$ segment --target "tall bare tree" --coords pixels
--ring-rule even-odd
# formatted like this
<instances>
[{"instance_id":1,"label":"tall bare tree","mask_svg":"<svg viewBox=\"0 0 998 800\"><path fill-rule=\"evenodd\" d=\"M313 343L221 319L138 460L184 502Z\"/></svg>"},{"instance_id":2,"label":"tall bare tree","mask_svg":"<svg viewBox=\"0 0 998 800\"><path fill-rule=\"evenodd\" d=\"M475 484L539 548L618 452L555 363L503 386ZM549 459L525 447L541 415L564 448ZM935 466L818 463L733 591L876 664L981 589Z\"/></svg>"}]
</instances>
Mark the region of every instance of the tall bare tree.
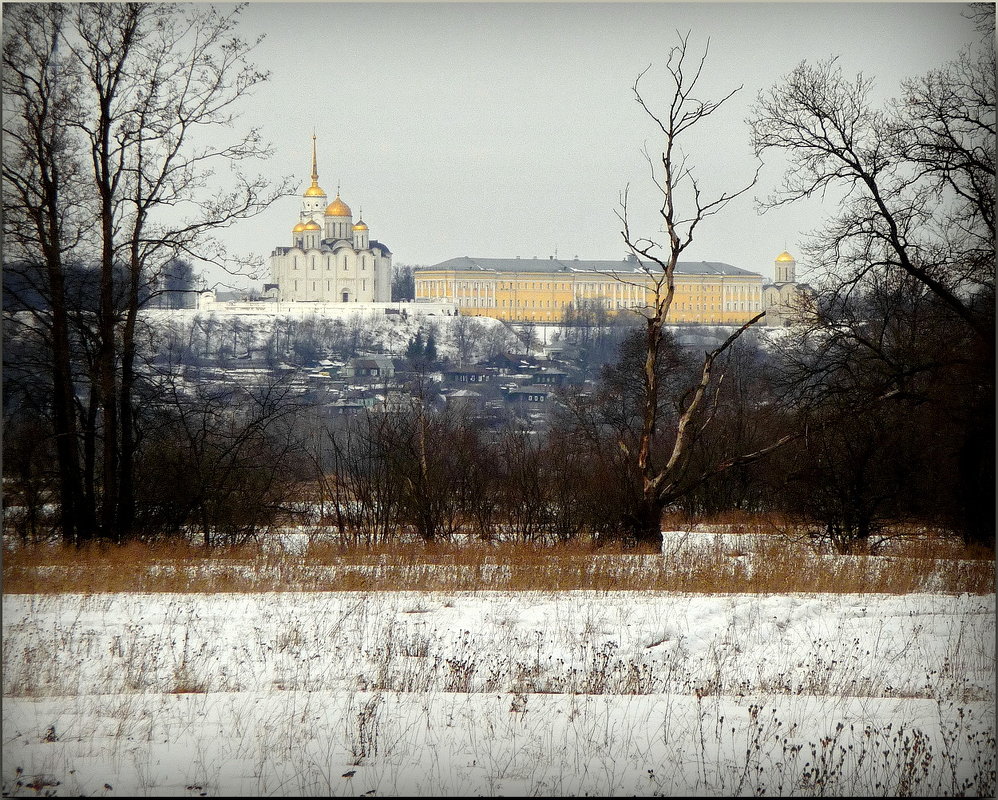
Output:
<instances>
[{"instance_id":1,"label":"tall bare tree","mask_svg":"<svg viewBox=\"0 0 998 800\"><path fill-rule=\"evenodd\" d=\"M968 49L950 64L904 83L903 96L878 108L871 97L874 82L863 74L848 78L836 59L801 64L768 91L759 93L750 121L754 146L760 155L774 149L789 159L783 186L764 203L771 208L836 191L844 198L840 212L812 236L806 249L810 262L829 278L828 290L846 294L870 276L896 270L916 280L948 307L956 320L984 339L993 340L993 316L979 306L983 295L994 298L995 66L992 7L990 45Z\"/></svg>"},{"instance_id":2,"label":"tall bare tree","mask_svg":"<svg viewBox=\"0 0 998 800\"><path fill-rule=\"evenodd\" d=\"M72 102L54 107L58 125L77 152L76 207L93 221L78 251L99 273L95 319L96 345L91 390L99 412L99 534L117 541L128 535L134 517L133 462L139 438L135 417L136 331L139 310L162 271L174 258L189 257L231 268L235 262L214 235L217 230L254 215L287 190L286 184L276 187L242 172L241 163L270 154L255 128L227 140L222 131L233 126L236 103L249 95L254 85L268 77L248 61L256 43L238 38L236 27L241 7L222 12L213 7L139 3L58 5L48 13L23 11L21 27L5 29L5 48L25 47L22 42L49 39L61 75L73 75ZM35 148L28 160L3 162L26 183L33 170L44 170L49 155ZM220 166L231 167L231 186L221 177ZM64 197L54 201L63 215L70 206ZM22 103L21 120L35 110ZM10 196L14 206L25 206L24 200ZM65 157L57 153L61 169L67 169Z\"/></svg>"},{"instance_id":3,"label":"tall bare tree","mask_svg":"<svg viewBox=\"0 0 998 800\"><path fill-rule=\"evenodd\" d=\"M968 539L994 544L994 341L996 80L993 5L974 6L981 40L968 46L949 63L903 83L901 96L879 105L873 101L873 81L862 74L850 78L836 59L801 64L757 98L750 121L756 152L776 151L788 158L782 187L764 203L770 208L832 193L839 201L834 215L810 236L804 249L823 286L814 317L792 344L797 362L809 364L798 382L816 403L837 409L845 386L855 407L873 408L877 403L932 403L945 409L963 432L950 434L954 460L959 464L963 531Z\"/></svg>"},{"instance_id":4,"label":"tall bare tree","mask_svg":"<svg viewBox=\"0 0 998 800\"><path fill-rule=\"evenodd\" d=\"M755 185L756 177L737 190L708 197L703 193L699 179L681 148L685 141L737 92L738 88L717 100L700 100L696 95L710 45L698 57L691 56L688 33L670 50L666 68L671 84L671 99L663 113L653 110L642 95L639 84L650 68L639 74L632 88L636 100L658 128L663 147L656 160L645 150L654 183L662 199L659 212L668 241L663 244L633 233L628 217L628 193L625 189L618 216L623 225L622 238L636 260L636 279L615 275L618 280L633 283L646 293L647 303L639 312L645 321L642 407L642 424L636 442L618 441L628 459L635 465L642 484L641 501L629 522L637 538L653 540L659 537L661 512L682 490L679 476L690 451L691 427L700 413L718 359L745 330L765 316L761 312L733 332L718 348L706 353L699 380L677 421L671 447L664 458L657 457L663 445L660 438L660 373L658 366L663 345L663 335L675 294L675 270L681 254L691 245L699 225ZM750 455L757 458L780 444L782 440Z\"/></svg>"},{"instance_id":5,"label":"tall bare tree","mask_svg":"<svg viewBox=\"0 0 998 800\"><path fill-rule=\"evenodd\" d=\"M51 421L57 461L57 479L61 535L67 542L75 541L81 528L93 527L84 499L75 408L71 348L71 324L66 274L88 225L80 200L81 154L67 127L75 110L80 77L74 64L63 64L57 50L67 11L62 5L21 4L8 7L4 15L2 88L3 104L3 222L6 311L17 311L6 318L14 325L25 324L43 330L48 344L47 372L51 386ZM9 278L18 277L16 288Z\"/></svg>"}]
</instances>

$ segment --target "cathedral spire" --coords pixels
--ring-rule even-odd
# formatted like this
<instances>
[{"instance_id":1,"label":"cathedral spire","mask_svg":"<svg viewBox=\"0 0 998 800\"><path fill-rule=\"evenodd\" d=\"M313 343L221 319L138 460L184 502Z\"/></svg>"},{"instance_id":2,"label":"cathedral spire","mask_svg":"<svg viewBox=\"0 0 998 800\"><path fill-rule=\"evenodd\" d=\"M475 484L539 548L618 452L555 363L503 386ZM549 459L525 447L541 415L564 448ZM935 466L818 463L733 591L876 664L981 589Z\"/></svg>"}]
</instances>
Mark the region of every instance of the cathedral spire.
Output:
<instances>
[{"instance_id":1,"label":"cathedral spire","mask_svg":"<svg viewBox=\"0 0 998 800\"><path fill-rule=\"evenodd\" d=\"M316 136L313 131L312 164L311 185L304 193L305 198L325 198L326 195L324 191L318 184L317 162L316 149ZM317 211L321 211L321 205L314 208L303 209L302 218L304 222L309 215L313 215Z\"/></svg>"},{"instance_id":2,"label":"cathedral spire","mask_svg":"<svg viewBox=\"0 0 998 800\"><path fill-rule=\"evenodd\" d=\"M316 136L314 132L312 137L313 141L312 164L312 173L311 175L313 186L316 186L318 177L317 170L316 143Z\"/></svg>"}]
</instances>

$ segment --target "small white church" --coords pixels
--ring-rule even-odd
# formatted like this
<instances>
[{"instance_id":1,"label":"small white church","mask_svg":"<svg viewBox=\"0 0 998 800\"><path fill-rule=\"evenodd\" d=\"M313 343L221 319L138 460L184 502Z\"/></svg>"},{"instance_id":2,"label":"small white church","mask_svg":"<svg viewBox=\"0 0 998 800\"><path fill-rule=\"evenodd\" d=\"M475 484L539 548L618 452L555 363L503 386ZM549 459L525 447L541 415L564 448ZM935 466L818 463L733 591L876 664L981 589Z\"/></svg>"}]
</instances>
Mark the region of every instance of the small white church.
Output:
<instances>
[{"instance_id":1,"label":"small white church","mask_svg":"<svg viewBox=\"0 0 998 800\"><path fill-rule=\"evenodd\" d=\"M776 327L789 325L809 309L813 290L807 283L797 283L796 271L797 261L789 252L785 251L775 258L774 269L774 281L765 283L762 293L763 306L766 311L765 326Z\"/></svg>"},{"instance_id":2,"label":"small white church","mask_svg":"<svg viewBox=\"0 0 998 800\"><path fill-rule=\"evenodd\" d=\"M329 204L327 194L318 184L316 138L313 134L311 185L304 191L299 218L292 228L290 246L276 246L270 257L272 283L264 286L268 294L275 294L278 302L351 303L386 303L391 301L391 252L387 246L370 238L369 229L361 217L354 222L351 209L341 198L338 189L335 199Z\"/></svg>"}]
</instances>

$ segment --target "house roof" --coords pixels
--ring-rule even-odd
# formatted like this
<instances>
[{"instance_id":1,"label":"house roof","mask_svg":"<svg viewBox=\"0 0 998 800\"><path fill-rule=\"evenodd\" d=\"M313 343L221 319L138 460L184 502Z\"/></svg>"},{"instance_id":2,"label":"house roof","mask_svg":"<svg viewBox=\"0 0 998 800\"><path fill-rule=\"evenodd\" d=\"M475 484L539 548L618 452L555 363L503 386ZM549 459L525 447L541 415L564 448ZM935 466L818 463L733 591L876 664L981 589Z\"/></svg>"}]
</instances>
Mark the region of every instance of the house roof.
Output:
<instances>
[{"instance_id":1,"label":"house roof","mask_svg":"<svg viewBox=\"0 0 998 800\"><path fill-rule=\"evenodd\" d=\"M531 394L543 394L546 396L552 394L552 388L547 385L527 384L510 390L508 393L510 396L514 395Z\"/></svg>"},{"instance_id":2,"label":"house roof","mask_svg":"<svg viewBox=\"0 0 998 800\"><path fill-rule=\"evenodd\" d=\"M446 375L469 374L490 374L493 370L488 367L473 365L472 366L462 367L455 367L442 371Z\"/></svg>"}]
</instances>

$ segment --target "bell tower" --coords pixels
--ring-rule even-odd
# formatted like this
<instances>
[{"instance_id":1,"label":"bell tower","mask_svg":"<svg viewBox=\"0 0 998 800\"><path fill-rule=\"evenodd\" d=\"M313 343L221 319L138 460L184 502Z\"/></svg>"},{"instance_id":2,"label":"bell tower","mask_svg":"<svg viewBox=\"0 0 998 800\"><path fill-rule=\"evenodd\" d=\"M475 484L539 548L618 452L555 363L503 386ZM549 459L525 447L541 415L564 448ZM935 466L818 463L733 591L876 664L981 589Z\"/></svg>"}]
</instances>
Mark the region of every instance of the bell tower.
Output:
<instances>
[{"instance_id":1,"label":"bell tower","mask_svg":"<svg viewBox=\"0 0 998 800\"><path fill-rule=\"evenodd\" d=\"M312 164L311 185L304 191L300 218L300 222L304 223L322 218L327 201L327 196L325 192L318 184L316 148L316 137L313 132Z\"/></svg>"},{"instance_id":2,"label":"bell tower","mask_svg":"<svg viewBox=\"0 0 998 800\"><path fill-rule=\"evenodd\" d=\"M796 283L796 260L792 255L785 251L775 259L774 281L776 284L791 283Z\"/></svg>"}]
</instances>

